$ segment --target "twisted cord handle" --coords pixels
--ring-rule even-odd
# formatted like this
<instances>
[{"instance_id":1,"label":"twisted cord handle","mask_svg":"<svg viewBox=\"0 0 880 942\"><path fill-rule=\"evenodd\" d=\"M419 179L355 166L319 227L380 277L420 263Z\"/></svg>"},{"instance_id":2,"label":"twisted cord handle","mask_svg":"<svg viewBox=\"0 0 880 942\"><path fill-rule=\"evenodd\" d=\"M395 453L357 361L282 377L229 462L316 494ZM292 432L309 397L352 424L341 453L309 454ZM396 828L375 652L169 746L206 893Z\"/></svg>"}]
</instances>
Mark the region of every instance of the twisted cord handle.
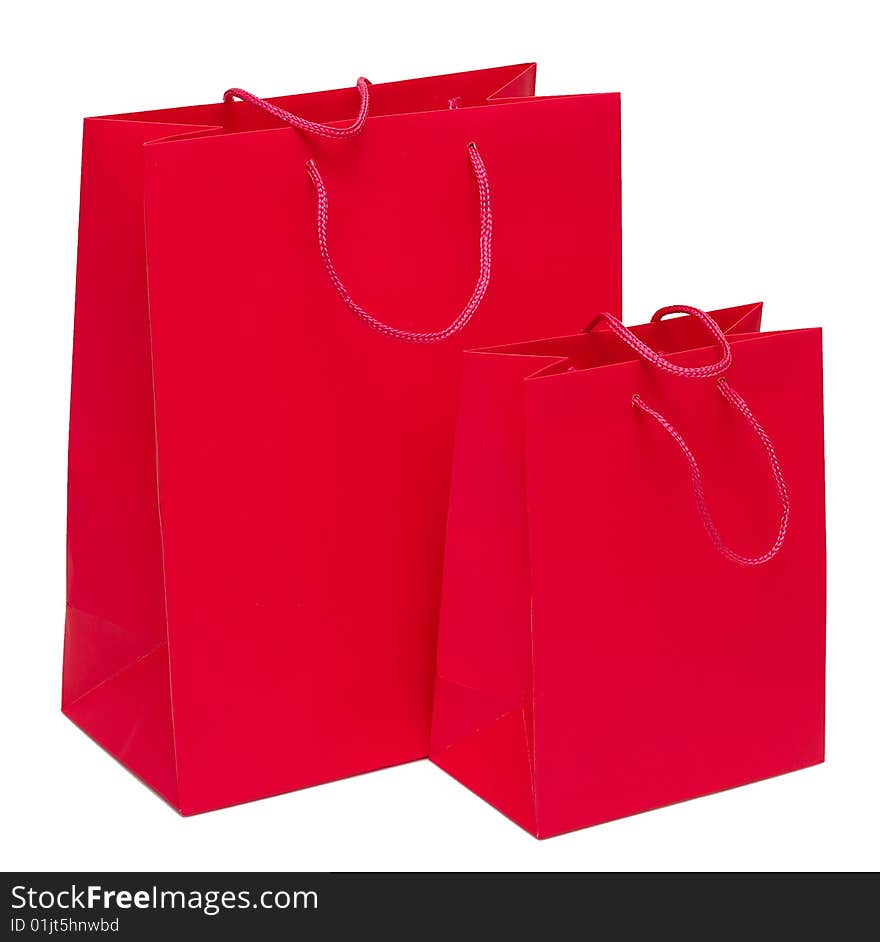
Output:
<instances>
[{"instance_id":1,"label":"twisted cord handle","mask_svg":"<svg viewBox=\"0 0 880 942\"><path fill-rule=\"evenodd\" d=\"M729 343L720 326L702 310L680 304L659 309L652 317L652 323L657 323L668 314L683 313L697 318L707 329L721 350L722 356L716 363L697 367L685 367L673 363L652 349L609 313L604 312L596 316L584 330L589 333L599 321L604 320L608 328L642 358L665 372L681 377L692 378L708 378L718 376L728 369L732 361L732 355Z\"/></svg>"},{"instance_id":2,"label":"twisted cord handle","mask_svg":"<svg viewBox=\"0 0 880 942\"><path fill-rule=\"evenodd\" d=\"M745 556L729 548L723 540L711 515L703 488L700 468L693 454L681 434L662 414L650 407L637 394L632 397L633 405L652 418L667 432L680 448L689 467L698 510L704 526L717 551L727 559L744 566L760 566L775 557L782 547L786 537L790 515L790 498L777 455L771 439L752 413L744 399L722 378L717 381L717 385L724 398L737 409L751 427L763 446L767 456L781 506L780 520L775 540L767 551L757 556Z\"/></svg>"},{"instance_id":3,"label":"twisted cord handle","mask_svg":"<svg viewBox=\"0 0 880 942\"><path fill-rule=\"evenodd\" d=\"M463 310L447 327L435 331L421 332L396 328L371 315L353 299L338 273L332 259L327 239L328 211L328 199L327 190L314 159L308 161L307 168L316 192L318 246L323 263L329 278L341 299L353 313L372 329L388 337L409 342L426 344L445 341L463 329L469 322L482 301L488 287L491 274L493 221L492 216L488 175L476 145L473 141L466 146L476 181L479 195L480 228L479 243L479 271L475 287Z\"/></svg>"},{"instance_id":4,"label":"twisted cord handle","mask_svg":"<svg viewBox=\"0 0 880 942\"><path fill-rule=\"evenodd\" d=\"M349 126L338 128L310 121L266 101L240 88L230 88L223 95L223 103L228 103L237 98L263 111L301 131L332 139L345 139L358 135L363 129L368 115L370 100L370 83L365 77L359 77L356 85L361 97L360 107L357 115Z\"/></svg>"}]
</instances>

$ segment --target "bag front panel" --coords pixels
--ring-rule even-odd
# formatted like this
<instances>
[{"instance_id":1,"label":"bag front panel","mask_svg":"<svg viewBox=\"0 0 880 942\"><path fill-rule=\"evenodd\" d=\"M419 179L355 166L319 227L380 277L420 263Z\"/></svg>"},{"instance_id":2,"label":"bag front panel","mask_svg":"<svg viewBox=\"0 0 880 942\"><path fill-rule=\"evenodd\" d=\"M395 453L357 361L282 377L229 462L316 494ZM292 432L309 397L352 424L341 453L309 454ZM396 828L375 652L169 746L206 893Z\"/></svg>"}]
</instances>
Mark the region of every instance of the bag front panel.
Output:
<instances>
[{"instance_id":1,"label":"bag front panel","mask_svg":"<svg viewBox=\"0 0 880 942\"><path fill-rule=\"evenodd\" d=\"M177 753L183 806L192 811L240 801L423 756L427 751L437 615L452 438L462 349L578 327L568 300L571 271L581 271L590 307L619 310L620 253L618 96L586 96L372 120L354 142L313 142L285 129L159 143L146 147L146 218L159 471ZM338 269L359 304L396 327L423 330L445 326L462 309L477 276L479 205L466 147L476 141L491 182L494 240L489 290L469 326L447 343L414 346L373 333L340 301L321 264L314 227L314 196L304 163L314 157L329 191L328 243Z\"/></svg>"},{"instance_id":2,"label":"bag front panel","mask_svg":"<svg viewBox=\"0 0 880 942\"><path fill-rule=\"evenodd\" d=\"M716 552L697 512L688 466L669 434L631 404L635 393L677 427L700 464L709 509L727 544L744 553L758 553L773 541L781 510L764 451L747 423L721 396L713 381L672 378L639 361L526 381L526 448L533 599L535 778L538 834L548 836L799 768L822 760L824 693L824 518L820 331L810 331L731 337L734 363L726 375L773 440L790 494L791 514L786 540L777 556L761 566L739 566ZM671 357L685 366L707 361L704 351Z\"/></svg>"}]
</instances>

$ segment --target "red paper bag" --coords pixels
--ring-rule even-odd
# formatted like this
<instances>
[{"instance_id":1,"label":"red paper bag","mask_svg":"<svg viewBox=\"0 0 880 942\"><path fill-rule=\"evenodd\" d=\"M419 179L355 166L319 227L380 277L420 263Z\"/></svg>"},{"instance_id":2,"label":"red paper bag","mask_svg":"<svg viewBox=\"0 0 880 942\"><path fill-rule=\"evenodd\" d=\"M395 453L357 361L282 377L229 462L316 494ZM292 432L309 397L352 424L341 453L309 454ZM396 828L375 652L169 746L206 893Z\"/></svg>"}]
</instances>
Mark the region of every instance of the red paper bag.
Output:
<instances>
[{"instance_id":1,"label":"red paper bag","mask_svg":"<svg viewBox=\"0 0 880 942\"><path fill-rule=\"evenodd\" d=\"M451 492L431 752L433 761L537 837L546 837L819 763L823 758L824 670L824 527L821 344L819 329L759 333L760 304L685 319L661 320L628 331L623 327L466 353ZM706 326L724 353L715 363Z\"/></svg>"},{"instance_id":2,"label":"red paper bag","mask_svg":"<svg viewBox=\"0 0 880 942\"><path fill-rule=\"evenodd\" d=\"M94 119L85 122L70 439L68 600L63 685L63 712L183 813L198 813L427 755L444 528L462 348L575 328L565 286L569 272L580 270L588 304L620 310L619 102L616 94L535 98L533 64L474 72L262 101L234 89L223 103Z\"/></svg>"}]
</instances>

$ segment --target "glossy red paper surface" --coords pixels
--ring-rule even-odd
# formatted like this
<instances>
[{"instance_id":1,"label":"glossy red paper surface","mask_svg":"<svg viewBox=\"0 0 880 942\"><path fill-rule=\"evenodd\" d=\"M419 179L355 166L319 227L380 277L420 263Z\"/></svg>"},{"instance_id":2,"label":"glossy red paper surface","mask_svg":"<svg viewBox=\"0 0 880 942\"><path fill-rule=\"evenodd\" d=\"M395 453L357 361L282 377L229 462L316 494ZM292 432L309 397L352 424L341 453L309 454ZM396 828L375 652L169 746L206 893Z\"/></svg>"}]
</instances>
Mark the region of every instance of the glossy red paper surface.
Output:
<instances>
[{"instance_id":1,"label":"glossy red paper surface","mask_svg":"<svg viewBox=\"0 0 880 942\"><path fill-rule=\"evenodd\" d=\"M569 301L620 311L619 101L615 94L534 99L534 66L512 67L371 87L371 115L361 136L344 142L311 139L241 102L86 120L85 124L70 443L68 606L63 704L66 714L185 814L203 811L425 756L428 745L442 553L462 349L576 328L580 314ZM335 263L359 303L395 327L424 330L445 326L462 308L476 277L479 206L466 146L476 141L490 180L494 221L492 273L487 295L467 329L447 343L419 347L371 333L340 301L320 263L306 160L316 159L330 196L330 243ZM357 109L358 93L350 89L275 100L311 120L347 122Z\"/></svg>"},{"instance_id":2,"label":"glossy red paper surface","mask_svg":"<svg viewBox=\"0 0 880 942\"><path fill-rule=\"evenodd\" d=\"M728 543L743 552L761 552L776 531L780 509L763 450L749 427L709 381L672 377L641 361L606 331L466 354L449 516L431 759L535 835L545 837L822 762L824 745L824 513L821 342L818 329L759 334L760 304L713 313L729 334L734 361L726 375L774 441L790 493L791 515L787 538L777 557L758 567L739 566L715 552L697 512L687 466L666 433L631 406L636 393L676 424L700 462L709 506ZM683 366L717 358L697 323L676 320L635 329L642 339Z\"/></svg>"}]
</instances>

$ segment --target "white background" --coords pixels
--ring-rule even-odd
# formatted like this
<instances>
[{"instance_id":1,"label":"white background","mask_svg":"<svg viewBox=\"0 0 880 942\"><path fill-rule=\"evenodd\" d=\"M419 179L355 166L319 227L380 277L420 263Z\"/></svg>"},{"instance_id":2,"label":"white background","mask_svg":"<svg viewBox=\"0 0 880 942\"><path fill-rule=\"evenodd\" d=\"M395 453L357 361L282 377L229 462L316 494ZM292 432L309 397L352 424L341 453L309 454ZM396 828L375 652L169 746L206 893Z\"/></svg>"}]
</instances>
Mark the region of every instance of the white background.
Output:
<instances>
[{"instance_id":1,"label":"white background","mask_svg":"<svg viewBox=\"0 0 880 942\"><path fill-rule=\"evenodd\" d=\"M880 618L878 614L878 373L878 91L876 32L870 3L656 3L487 0L324 2L78 2L7 6L0 29L2 84L0 439L0 605L3 744L0 861L5 869L266 870L327 869L874 869L878 866ZM537 59L539 94L619 90L623 93L624 319L639 324L661 304L680 302L711 308L764 299L766 328L825 326L829 576L828 643L828 760L825 766L539 843L425 761L199 817L181 819L60 715L59 708L64 594L66 437L82 116L215 100L231 84L266 96L350 85L360 73L377 82Z\"/></svg>"}]
</instances>

